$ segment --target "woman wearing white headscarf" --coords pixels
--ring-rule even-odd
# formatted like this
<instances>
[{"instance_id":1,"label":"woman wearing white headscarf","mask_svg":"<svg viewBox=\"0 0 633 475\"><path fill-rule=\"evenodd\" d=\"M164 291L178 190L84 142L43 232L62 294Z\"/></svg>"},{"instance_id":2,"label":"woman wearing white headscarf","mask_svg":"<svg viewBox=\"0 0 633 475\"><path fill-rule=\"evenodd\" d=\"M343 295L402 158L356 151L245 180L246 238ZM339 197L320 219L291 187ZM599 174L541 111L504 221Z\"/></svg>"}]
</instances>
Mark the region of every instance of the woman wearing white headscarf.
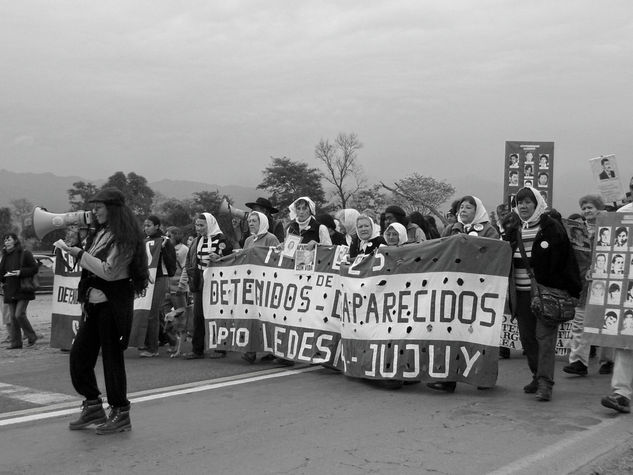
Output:
<instances>
[{"instance_id":1,"label":"woman wearing white headscarf","mask_svg":"<svg viewBox=\"0 0 633 475\"><path fill-rule=\"evenodd\" d=\"M266 215L257 211L253 211L248 215L247 222L251 235L247 237L244 243L243 249L248 249L252 247L267 247L279 245L279 240L275 235L269 232L269 222Z\"/></svg>"},{"instance_id":2,"label":"woman wearing white headscarf","mask_svg":"<svg viewBox=\"0 0 633 475\"><path fill-rule=\"evenodd\" d=\"M557 220L545 212L547 205L541 194L533 187L523 187L516 195L516 206L512 213L520 219L508 219L508 224L504 226L504 240L509 241L513 250L513 267L510 286L512 310L518 324L521 343L527 357L528 365L533 375L532 381L523 388L525 393L535 393L538 401L550 401L554 384L555 352L558 326L546 325L534 315L530 307L531 295L531 284L526 265L519 247L519 238L522 242L526 256L536 281L540 284L568 291L572 297L578 298L582 287L578 267L573 250L563 225Z\"/></svg>"},{"instance_id":3,"label":"woman wearing white headscarf","mask_svg":"<svg viewBox=\"0 0 633 475\"><path fill-rule=\"evenodd\" d=\"M193 323L192 352L185 355L185 359L197 359L204 358L204 349L205 327L203 309L202 294L204 285L203 273L209 264L232 252L232 247L223 234L214 216L210 213L205 212L198 215L195 221L195 228L197 235L189 249L186 266L190 291L193 296L194 305L193 310ZM225 356L227 352L217 351L209 357L216 358Z\"/></svg>"},{"instance_id":4,"label":"woman wearing white headscarf","mask_svg":"<svg viewBox=\"0 0 633 475\"><path fill-rule=\"evenodd\" d=\"M369 216L360 214L357 218L355 223L356 235L353 239L350 248L350 258L354 258L360 254L370 254L376 250L380 245L385 243L383 237L379 235L374 225L374 221Z\"/></svg>"},{"instance_id":5,"label":"woman wearing white headscarf","mask_svg":"<svg viewBox=\"0 0 633 475\"><path fill-rule=\"evenodd\" d=\"M310 248L314 248L315 244L331 245L331 239L327 227L321 224L315 219L316 209L315 203L308 197L304 197L297 198L289 207L289 217L292 220L287 229L287 235L291 234L301 236L301 244L308 244Z\"/></svg>"},{"instance_id":6,"label":"woman wearing white headscarf","mask_svg":"<svg viewBox=\"0 0 633 475\"><path fill-rule=\"evenodd\" d=\"M446 227L443 233L443 237L463 233L476 236L499 239L499 235L496 229L490 223L489 215L480 199L474 196L468 195L462 198L459 202L457 214L457 222Z\"/></svg>"},{"instance_id":7,"label":"woman wearing white headscarf","mask_svg":"<svg viewBox=\"0 0 633 475\"><path fill-rule=\"evenodd\" d=\"M279 241L277 237L268 231L269 227L269 222L267 216L261 212L253 211L249 213L247 220L248 226L251 234L244 242L243 251L253 247L275 247L279 245ZM240 357L249 363L254 363L256 360L256 352L246 352Z\"/></svg>"},{"instance_id":8,"label":"woman wearing white headscarf","mask_svg":"<svg viewBox=\"0 0 633 475\"><path fill-rule=\"evenodd\" d=\"M395 222L388 225L382 237L382 243L379 245L381 249L388 247L399 247L407 244L408 240L407 228L402 223ZM402 380L392 379L387 379L385 380L379 380L378 384L383 387L389 389L399 389L406 383Z\"/></svg>"},{"instance_id":9,"label":"woman wearing white headscarf","mask_svg":"<svg viewBox=\"0 0 633 475\"><path fill-rule=\"evenodd\" d=\"M383 234L383 236L386 246L395 246L399 247L407 243L408 239L407 230L405 226L401 224L396 222L397 223L392 223L388 226Z\"/></svg>"},{"instance_id":10,"label":"woman wearing white headscarf","mask_svg":"<svg viewBox=\"0 0 633 475\"><path fill-rule=\"evenodd\" d=\"M335 214L335 218L339 221L341 225L344 229L342 232L346 235L347 245L351 245L353 239L356 234L356 220L360 214L356 209L348 208L340 210Z\"/></svg>"}]
</instances>

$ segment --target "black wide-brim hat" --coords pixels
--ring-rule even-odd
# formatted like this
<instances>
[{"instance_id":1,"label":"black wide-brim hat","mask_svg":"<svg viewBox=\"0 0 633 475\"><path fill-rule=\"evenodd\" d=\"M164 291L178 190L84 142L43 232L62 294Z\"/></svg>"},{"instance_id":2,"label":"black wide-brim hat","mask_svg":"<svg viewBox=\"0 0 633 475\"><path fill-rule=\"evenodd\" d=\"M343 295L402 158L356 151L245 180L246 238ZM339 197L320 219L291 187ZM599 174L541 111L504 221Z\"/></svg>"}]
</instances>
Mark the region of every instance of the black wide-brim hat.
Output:
<instances>
[{"instance_id":1,"label":"black wide-brim hat","mask_svg":"<svg viewBox=\"0 0 633 475\"><path fill-rule=\"evenodd\" d=\"M255 202L246 203L245 205L253 210L253 206L259 206L265 208L272 214L278 213L279 211L280 210L276 209L268 199L262 197L258 197Z\"/></svg>"}]
</instances>

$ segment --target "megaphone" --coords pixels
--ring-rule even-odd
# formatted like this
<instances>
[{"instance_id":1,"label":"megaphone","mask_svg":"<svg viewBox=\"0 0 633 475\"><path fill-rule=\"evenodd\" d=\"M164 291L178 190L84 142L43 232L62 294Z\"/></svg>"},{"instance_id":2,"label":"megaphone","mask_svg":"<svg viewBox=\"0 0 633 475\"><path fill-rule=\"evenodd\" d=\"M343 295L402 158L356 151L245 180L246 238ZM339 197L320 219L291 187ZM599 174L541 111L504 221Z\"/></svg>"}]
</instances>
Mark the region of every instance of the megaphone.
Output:
<instances>
[{"instance_id":1,"label":"megaphone","mask_svg":"<svg viewBox=\"0 0 633 475\"><path fill-rule=\"evenodd\" d=\"M225 197L222 201L218 209L218 214L223 215L228 215L232 216L241 220L245 220L248 216L249 212L248 211L244 211L229 204Z\"/></svg>"},{"instance_id":2,"label":"megaphone","mask_svg":"<svg viewBox=\"0 0 633 475\"><path fill-rule=\"evenodd\" d=\"M46 209L39 207L35 207L33 211L32 221L35 234L40 240L53 230L65 228L71 225L77 225L81 227L88 227L94 220L92 213L89 211L80 211L56 214L58 213L49 213Z\"/></svg>"}]
</instances>

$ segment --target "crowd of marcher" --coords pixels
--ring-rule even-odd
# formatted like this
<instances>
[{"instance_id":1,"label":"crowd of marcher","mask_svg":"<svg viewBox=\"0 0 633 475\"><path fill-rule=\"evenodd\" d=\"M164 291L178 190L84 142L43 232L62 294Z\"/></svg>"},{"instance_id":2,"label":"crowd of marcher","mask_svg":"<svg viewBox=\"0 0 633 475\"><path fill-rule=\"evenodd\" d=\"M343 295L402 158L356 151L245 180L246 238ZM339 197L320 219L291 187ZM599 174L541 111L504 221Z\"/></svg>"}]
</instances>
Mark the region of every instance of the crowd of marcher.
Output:
<instances>
[{"instance_id":1,"label":"crowd of marcher","mask_svg":"<svg viewBox=\"0 0 633 475\"><path fill-rule=\"evenodd\" d=\"M317 212L314 202L307 196L297 198L288 208L287 218L274 219L281 212L267 199L261 197L247 205L251 210L245 218L249 230L232 242L221 229L215 216L205 211L194 218L195 235L185 236L180 228L172 227L162 230L159 217L149 216L144 220L145 248L154 250L156 274L147 276L153 281L155 294L145 324L132 332L133 338L129 344L138 348L140 357L159 357L159 346L166 344L170 353L179 354L182 338L191 333L191 351L182 355L187 359L224 358L227 352L218 350L205 354L205 325L203 307L204 269L233 252L258 246L281 248L290 235L308 249L318 245L348 245L350 258L373 253L385 246L401 246L461 234L508 241L512 250L512 263L509 281L508 303L513 320L517 322L521 344L532 378L522 389L542 402L552 399L558 326L548 325L534 315L530 305L533 282L566 291L579 301L573 325L569 364L562 369L568 374L587 375L592 346L583 337L584 302L591 285L589 261L577 257L559 213L548 208L538 189L528 186L518 190L511 206L500 204L490 215L479 197L468 195L453 202L449 211L441 220L416 212L407 214L401 206L391 205L382 210L343 209L331 214ZM123 196L115 190L104 190L94 197L95 213L99 220L98 233L82 246L68 246L85 270L80 285L87 317L71 351L71 372L76 390L86 398L80 418L70 425L72 430L98 422L102 434L129 429L129 402L126 398L122 352L128 344L112 344L117 337L125 339L121 329L88 324L91 317L98 321L101 315L113 310L121 318L130 313L130 287L125 285L139 265L138 240L122 236L131 226L119 216L128 216ZM34 293L20 289L20 279L36 274L37 268L30 252L22 248L16 235L9 234L4 237L0 275L4 290L3 322L7 328L9 349L22 348L24 332L28 346L35 345L37 338L26 317L26 308ZM600 348L600 374L613 373L613 393L602 400L602 404L621 412L630 412L633 374L633 350ZM607 209L599 195L586 195L579 199L580 212L569 216L584 226L592 242L596 240L596 218ZM114 412L106 419L92 369L100 347L111 370L106 367L106 387ZM432 389L453 392L456 388L455 380L427 384ZM127 307L103 305L119 293L125 294ZM257 354L248 352L241 356L247 363L255 363ZM399 388L404 382L390 381L388 387ZM179 326L174 323L187 316L192 320ZM633 203L624 206L620 211L633 211ZM291 361L276 359L279 364L292 365ZM502 348L501 358L509 354ZM273 359L272 355L264 355L262 359Z\"/></svg>"}]
</instances>

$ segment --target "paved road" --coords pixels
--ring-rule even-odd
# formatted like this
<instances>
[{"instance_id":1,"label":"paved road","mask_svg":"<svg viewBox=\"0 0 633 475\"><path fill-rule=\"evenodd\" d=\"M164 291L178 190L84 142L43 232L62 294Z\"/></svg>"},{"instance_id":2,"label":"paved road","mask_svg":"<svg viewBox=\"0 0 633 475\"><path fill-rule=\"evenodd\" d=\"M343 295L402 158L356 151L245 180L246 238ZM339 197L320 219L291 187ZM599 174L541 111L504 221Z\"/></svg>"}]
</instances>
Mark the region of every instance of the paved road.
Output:
<instances>
[{"instance_id":1,"label":"paved road","mask_svg":"<svg viewBox=\"0 0 633 475\"><path fill-rule=\"evenodd\" d=\"M629 473L630 465L624 465L633 433L630 416L616 415L600 406L599 399L609 388L609 376L567 377L559 369L553 402L541 403L520 390L530 377L524 360L519 354L501 362L498 387L484 392L462 383L454 394L437 393L420 384L392 392L320 367L277 368L269 364L245 365L235 354L224 360L175 361L165 358L139 359L133 351L128 352L133 431L112 436L96 436L92 430L72 432L65 428L77 410L78 400L67 379L67 355L42 344L36 350L0 351L0 383L23 391L0 393L0 473L197 473L262 474L299 473L311 474L418 473L476 474L481 473ZM25 400L29 393L42 399Z\"/></svg>"}]
</instances>

